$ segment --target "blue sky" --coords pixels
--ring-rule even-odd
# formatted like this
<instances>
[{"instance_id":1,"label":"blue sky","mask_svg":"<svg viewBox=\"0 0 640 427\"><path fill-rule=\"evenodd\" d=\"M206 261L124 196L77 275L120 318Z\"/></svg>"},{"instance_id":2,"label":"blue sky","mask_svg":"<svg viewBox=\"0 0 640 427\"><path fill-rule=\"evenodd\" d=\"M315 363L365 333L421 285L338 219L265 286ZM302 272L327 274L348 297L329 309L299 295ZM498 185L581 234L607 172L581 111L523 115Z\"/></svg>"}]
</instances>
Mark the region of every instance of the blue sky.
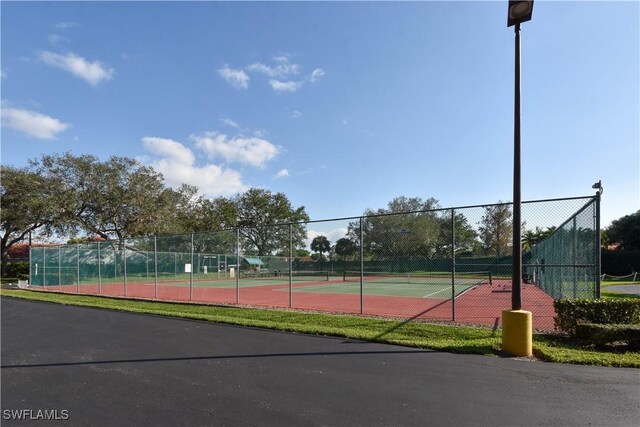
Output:
<instances>
[{"instance_id":1,"label":"blue sky","mask_svg":"<svg viewBox=\"0 0 640 427\"><path fill-rule=\"evenodd\" d=\"M93 154L104 160L113 154L133 157L162 171L167 184L176 187L182 182L197 185L205 196L231 195L254 186L285 193L295 206L305 206L312 219L359 215L367 208L378 209L397 196L436 198L443 207L491 203L512 199L513 129L513 29L506 27L507 2L181 2L73 2L23 3L2 1L1 89L2 107L2 164L21 166L45 153ZM537 0L532 21L522 25L523 200L592 195L591 185L600 178L603 183L602 225L640 209L640 68L640 2L554 2Z\"/></svg>"}]
</instances>

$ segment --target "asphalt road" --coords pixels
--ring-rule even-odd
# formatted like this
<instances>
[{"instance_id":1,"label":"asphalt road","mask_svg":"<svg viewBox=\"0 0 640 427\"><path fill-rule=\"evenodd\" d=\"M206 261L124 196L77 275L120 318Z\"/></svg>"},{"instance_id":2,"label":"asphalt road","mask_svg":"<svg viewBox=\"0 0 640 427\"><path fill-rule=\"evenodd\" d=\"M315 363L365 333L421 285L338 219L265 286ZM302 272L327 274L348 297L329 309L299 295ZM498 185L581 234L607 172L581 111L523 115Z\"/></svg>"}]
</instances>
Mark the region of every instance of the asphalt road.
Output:
<instances>
[{"instance_id":1,"label":"asphalt road","mask_svg":"<svg viewBox=\"0 0 640 427\"><path fill-rule=\"evenodd\" d=\"M611 285L613 286L608 286L602 289L605 291L625 293L625 294L640 295L640 285Z\"/></svg>"},{"instance_id":2,"label":"asphalt road","mask_svg":"<svg viewBox=\"0 0 640 427\"><path fill-rule=\"evenodd\" d=\"M238 426L263 425L347 425L351 426L428 425L607 425L637 425L640 415L640 370L575 366L467 355L457 355L327 337L311 336L169 318L1 298L2 361L2 425L50 424L40 420L28 422L7 420L12 410L30 410L28 418L38 417L38 410L58 411L56 425L215 425Z\"/></svg>"}]
</instances>

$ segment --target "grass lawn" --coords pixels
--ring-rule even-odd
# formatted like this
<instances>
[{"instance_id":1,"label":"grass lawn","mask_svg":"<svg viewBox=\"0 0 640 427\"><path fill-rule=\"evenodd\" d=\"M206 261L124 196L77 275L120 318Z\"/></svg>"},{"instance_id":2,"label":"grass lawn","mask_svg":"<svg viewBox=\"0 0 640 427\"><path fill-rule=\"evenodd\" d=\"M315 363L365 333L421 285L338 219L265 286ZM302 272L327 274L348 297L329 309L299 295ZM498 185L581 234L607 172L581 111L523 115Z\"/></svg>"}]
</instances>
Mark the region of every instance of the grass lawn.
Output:
<instances>
[{"instance_id":1,"label":"grass lawn","mask_svg":"<svg viewBox=\"0 0 640 427\"><path fill-rule=\"evenodd\" d=\"M301 333L335 336L458 353L466 353L496 356L500 354L501 331L495 329L404 321L356 316L321 314L298 311L245 308L230 306L219 306L145 301L82 295L74 295L22 290L1 290L2 297L13 297L71 305L95 307L122 311L160 315L255 327L259 327ZM612 349L598 349L582 347L579 343L560 336L535 334L534 339L534 355L544 361L607 366L640 367L640 352L628 352Z\"/></svg>"}]
</instances>

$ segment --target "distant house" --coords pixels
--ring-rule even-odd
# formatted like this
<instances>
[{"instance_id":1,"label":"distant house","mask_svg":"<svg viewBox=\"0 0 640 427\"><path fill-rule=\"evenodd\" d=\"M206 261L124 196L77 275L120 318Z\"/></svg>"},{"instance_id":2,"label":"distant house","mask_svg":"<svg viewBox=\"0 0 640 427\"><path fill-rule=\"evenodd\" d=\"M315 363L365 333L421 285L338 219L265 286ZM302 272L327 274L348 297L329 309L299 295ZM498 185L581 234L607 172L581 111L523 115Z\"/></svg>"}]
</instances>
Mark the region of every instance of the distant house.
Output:
<instances>
[{"instance_id":1,"label":"distant house","mask_svg":"<svg viewBox=\"0 0 640 427\"><path fill-rule=\"evenodd\" d=\"M9 248L8 253L8 262L14 262L29 261L29 244L25 243L24 244L15 244ZM55 247L60 246L55 244L39 243L33 243L30 247Z\"/></svg>"}]
</instances>

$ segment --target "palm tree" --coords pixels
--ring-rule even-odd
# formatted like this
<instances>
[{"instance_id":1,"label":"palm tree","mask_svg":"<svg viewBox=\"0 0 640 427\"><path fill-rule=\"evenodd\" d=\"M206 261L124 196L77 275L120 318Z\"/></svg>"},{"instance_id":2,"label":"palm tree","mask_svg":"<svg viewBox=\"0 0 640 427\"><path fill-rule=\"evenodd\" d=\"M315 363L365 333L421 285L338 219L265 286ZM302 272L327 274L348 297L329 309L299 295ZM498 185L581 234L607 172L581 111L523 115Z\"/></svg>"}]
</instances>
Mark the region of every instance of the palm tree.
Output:
<instances>
[{"instance_id":1,"label":"palm tree","mask_svg":"<svg viewBox=\"0 0 640 427\"><path fill-rule=\"evenodd\" d=\"M331 243L326 236L321 235L314 238L310 246L312 251L320 253L321 257L324 252L329 253L331 249Z\"/></svg>"}]
</instances>

